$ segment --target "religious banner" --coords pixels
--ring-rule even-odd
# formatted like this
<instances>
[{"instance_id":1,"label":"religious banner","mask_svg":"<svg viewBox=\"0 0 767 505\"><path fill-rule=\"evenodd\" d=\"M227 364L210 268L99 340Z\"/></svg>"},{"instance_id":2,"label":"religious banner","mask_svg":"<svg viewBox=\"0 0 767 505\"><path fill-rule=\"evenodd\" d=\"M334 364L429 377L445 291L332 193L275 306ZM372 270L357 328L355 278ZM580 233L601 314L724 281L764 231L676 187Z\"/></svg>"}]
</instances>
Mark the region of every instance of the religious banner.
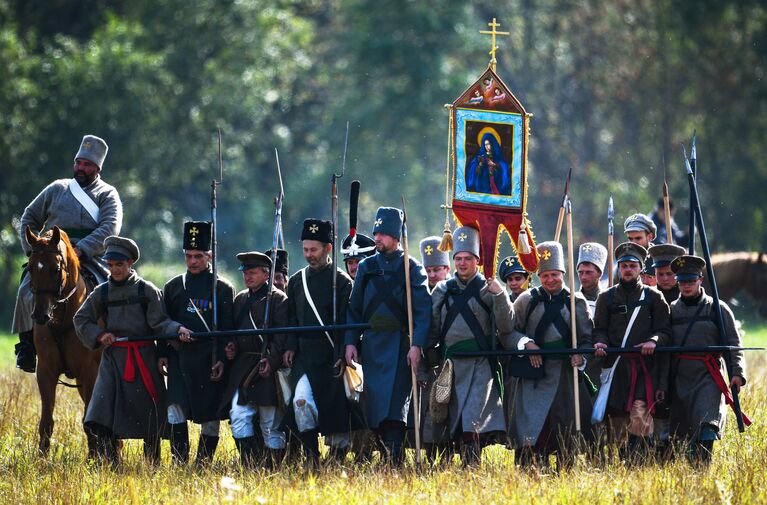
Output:
<instances>
[{"instance_id":1,"label":"religious banner","mask_svg":"<svg viewBox=\"0 0 767 505\"><path fill-rule=\"evenodd\" d=\"M494 31L498 25L494 18L491 32L481 32L493 35L490 65L475 83L469 86L450 107L449 147L452 178L452 205L446 205L460 224L478 229L480 233L480 258L485 276L494 276L498 252L498 240L502 231L508 232L521 264L529 271L537 270L538 259L530 222L526 215L527 192L527 152L530 115L497 74L495 70L495 36L506 33Z\"/></svg>"}]
</instances>

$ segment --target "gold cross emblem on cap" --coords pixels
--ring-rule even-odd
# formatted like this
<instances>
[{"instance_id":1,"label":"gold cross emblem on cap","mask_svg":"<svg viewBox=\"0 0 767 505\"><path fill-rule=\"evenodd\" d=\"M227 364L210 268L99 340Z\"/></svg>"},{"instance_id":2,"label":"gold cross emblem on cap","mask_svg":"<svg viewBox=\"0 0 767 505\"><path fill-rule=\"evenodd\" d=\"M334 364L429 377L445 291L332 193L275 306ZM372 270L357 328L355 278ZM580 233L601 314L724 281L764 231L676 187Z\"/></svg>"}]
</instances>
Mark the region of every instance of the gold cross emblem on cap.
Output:
<instances>
[{"instance_id":1,"label":"gold cross emblem on cap","mask_svg":"<svg viewBox=\"0 0 767 505\"><path fill-rule=\"evenodd\" d=\"M433 253L433 249L431 245L428 245L424 250L425 254L430 255Z\"/></svg>"},{"instance_id":2,"label":"gold cross emblem on cap","mask_svg":"<svg viewBox=\"0 0 767 505\"><path fill-rule=\"evenodd\" d=\"M189 234L193 236L194 237L199 234L199 229L195 226L189 230Z\"/></svg>"},{"instance_id":3,"label":"gold cross emblem on cap","mask_svg":"<svg viewBox=\"0 0 767 505\"><path fill-rule=\"evenodd\" d=\"M92 143L89 141L87 141L83 143L82 147L85 149L90 149L92 147Z\"/></svg>"},{"instance_id":4,"label":"gold cross emblem on cap","mask_svg":"<svg viewBox=\"0 0 767 505\"><path fill-rule=\"evenodd\" d=\"M462 242L463 242L468 238L466 234L462 232L458 237L458 240Z\"/></svg>"},{"instance_id":5,"label":"gold cross emblem on cap","mask_svg":"<svg viewBox=\"0 0 767 505\"><path fill-rule=\"evenodd\" d=\"M588 252L592 250L594 248L589 244L588 244L583 247L583 250Z\"/></svg>"},{"instance_id":6,"label":"gold cross emblem on cap","mask_svg":"<svg viewBox=\"0 0 767 505\"><path fill-rule=\"evenodd\" d=\"M376 218L375 225L376 227L382 225L382 220L383 219L379 218L377 220Z\"/></svg>"},{"instance_id":7,"label":"gold cross emblem on cap","mask_svg":"<svg viewBox=\"0 0 767 505\"><path fill-rule=\"evenodd\" d=\"M679 267L680 265L680 267L684 266L686 260L683 258L678 258L676 261Z\"/></svg>"},{"instance_id":8,"label":"gold cross emblem on cap","mask_svg":"<svg viewBox=\"0 0 767 505\"><path fill-rule=\"evenodd\" d=\"M544 260L549 260L552 254L551 254L550 250L546 249L542 252L542 256Z\"/></svg>"},{"instance_id":9,"label":"gold cross emblem on cap","mask_svg":"<svg viewBox=\"0 0 767 505\"><path fill-rule=\"evenodd\" d=\"M514 259L510 258L508 258L505 263L509 267L513 266L514 262L515 262Z\"/></svg>"},{"instance_id":10,"label":"gold cross emblem on cap","mask_svg":"<svg viewBox=\"0 0 767 505\"><path fill-rule=\"evenodd\" d=\"M310 232L314 234L315 232L316 234L319 228L316 224L313 224L309 226L309 228Z\"/></svg>"}]
</instances>

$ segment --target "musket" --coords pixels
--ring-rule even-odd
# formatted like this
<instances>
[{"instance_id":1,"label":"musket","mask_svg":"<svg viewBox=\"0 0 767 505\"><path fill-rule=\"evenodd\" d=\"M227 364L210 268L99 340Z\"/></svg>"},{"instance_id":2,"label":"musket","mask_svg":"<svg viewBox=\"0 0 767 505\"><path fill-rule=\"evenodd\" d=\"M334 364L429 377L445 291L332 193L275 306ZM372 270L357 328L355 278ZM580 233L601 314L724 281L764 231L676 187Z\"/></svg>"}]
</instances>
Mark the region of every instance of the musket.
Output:
<instances>
[{"instance_id":1,"label":"musket","mask_svg":"<svg viewBox=\"0 0 767 505\"><path fill-rule=\"evenodd\" d=\"M710 283L714 305L714 313L719 332L721 345L727 345L727 338L717 284L713 267L702 214L695 176L683 145L682 145L691 198L695 205L692 209L700 239L708 277ZM731 391L733 402L733 407L739 431L744 433L745 429L744 420L740 405L737 385L731 385ZM733 367L731 354L727 353L724 355L728 376L731 381ZM694 240L694 236L690 236L691 244Z\"/></svg>"},{"instance_id":2,"label":"musket","mask_svg":"<svg viewBox=\"0 0 767 505\"><path fill-rule=\"evenodd\" d=\"M568 174L566 180L562 201L559 211L557 221L555 234L554 241L559 242L565 213L565 207L567 200L569 197L571 176L572 172L572 167L569 167Z\"/></svg>"},{"instance_id":3,"label":"musket","mask_svg":"<svg viewBox=\"0 0 767 505\"><path fill-rule=\"evenodd\" d=\"M612 196L609 196L607 216L608 222L608 236L607 241L608 259L607 263L608 275L608 286L612 287L614 283L614 205Z\"/></svg>"},{"instance_id":4,"label":"musket","mask_svg":"<svg viewBox=\"0 0 767 505\"><path fill-rule=\"evenodd\" d=\"M333 271L332 276L332 324L336 325L338 321L338 284L337 280L338 274L337 270L338 252L338 202L337 181L344 176L348 143L349 127L349 121L347 121L341 171L340 175L333 171L331 183L331 207L333 240L332 249L332 267ZM335 337L333 340L338 341Z\"/></svg>"},{"instance_id":5,"label":"musket","mask_svg":"<svg viewBox=\"0 0 767 505\"><path fill-rule=\"evenodd\" d=\"M213 178L211 184L211 250L212 256L211 260L212 266L212 323L211 328L214 332L218 330L218 306L217 283L218 279L217 272L217 186L223 183L223 166L222 153L221 130L219 127L218 132L218 153L219 179ZM212 343L211 370L214 368L218 360L218 340L214 339Z\"/></svg>"},{"instance_id":6,"label":"musket","mask_svg":"<svg viewBox=\"0 0 767 505\"><path fill-rule=\"evenodd\" d=\"M577 348L576 315L575 305L576 306L574 273L575 269L574 260L573 227L572 216L572 202L568 196L566 203L567 227L568 253L568 270L570 290L570 319L571 341L573 350ZM572 365L575 418L575 424L576 432L580 433L581 429L579 383L579 369Z\"/></svg>"},{"instance_id":7,"label":"musket","mask_svg":"<svg viewBox=\"0 0 767 505\"><path fill-rule=\"evenodd\" d=\"M414 327L412 301L410 269L410 261L407 228L407 216L404 196L401 197L403 215L402 234L403 255L405 278L405 284L408 324L408 333L411 348L413 345L413 337ZM415 455L416 463L420 464L421 460L420 417L420 403L419 399L415 368L411 365L411 384L413 403L413 410L415 426L415 433L416 451Z\"/></svg>"},{"instance_id":8,"label":"musket","mask_svg":"<svg viewBox=\"0 0 767 505\"><path fill-rule=\"evenodd\" d=\"M507 349L492 351L463 351L451 353L451 357L460 358L494 357L536 355L560 355L595 354L596 348L562 348L560 349L551 349L517 350ZM666 346L654 348L654 354L686 354L690 353L715 354L744 351L765 351L764 347L715 346ZM641 347L608 347L602 349L608 354L638 354L642 352Z\"/></svg>"},{"instance_id":9,"label":"musket","mask_svg":"<svg viewBox=\"0 0 767 505\"><path fill-rule=\"evenodd\" d=\"M695 254L695 226L696 228L694 210L697 206L697 196L691 192L689 202L689 232L688 252L691 256ZM696 131L694 128L692 140L691 149L690 169L692 172L693 176L697 176Z\"/></svg>"},{"instance_id":10,"label":"musket","mask_svg":"<svg viewBox=\"0 0 767 505\"><path fill-rule=\"evenodd\" d=\"M267 285L267 292L263 322L264 329L269 328L270 319L271 295L275 277L277 252L281 226L281 219L284 196L284 190L278 152L277 148L275 148L275 155L277 172L280 188L279 194L275 200L275 213L271 254L271 265ZM262 359L268 351L269 341L268 334L262 334L263 337L261 353Z\"/></svg>"},{"instance_id":11,"label":"musket","mask_svg":"<svg viewBox=\"0 0 767 505\"><path fill-rule=\"evenodd\" d=\"M298 326L263 328L249 328L237 330L223 330L207 332L191 332L192 338L197 339L222 338L231 338L240 336L265 335L270 335L288 333L321 333L327 331L338 331L357 330L361 331L371 329L372 325L368 323L352 323L348 324L330 325ZM118 337L116 341L121 342L157 341L178 339L179 335L176 333L168 333L164 334ZM315 338L326 338L322 335Z\"/></svg>"}]
</instances>

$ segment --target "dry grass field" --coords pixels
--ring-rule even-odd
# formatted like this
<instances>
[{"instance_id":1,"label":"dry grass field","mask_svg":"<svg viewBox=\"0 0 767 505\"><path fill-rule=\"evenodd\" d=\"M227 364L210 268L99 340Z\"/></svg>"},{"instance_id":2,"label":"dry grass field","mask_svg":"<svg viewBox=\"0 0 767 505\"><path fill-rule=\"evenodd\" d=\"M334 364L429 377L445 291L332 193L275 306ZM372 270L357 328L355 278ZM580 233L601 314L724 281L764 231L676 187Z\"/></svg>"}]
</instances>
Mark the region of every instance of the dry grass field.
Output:
<instances>
[{"instance_id":1,"label":"dry grass field","mask_svg":"<svg viewBox=\"0 0 767 505\"><path fill-rule=\"evenodd\" d=\"M140 441L129 441L123 448L124 464L118 471L86 460L85 438L81 428L82 405L74 391L60 386L51 454L44 458L37 455L37 425L39 405L34 377L12 368L12 338L0 336L0 496L1 503L256 503L455 503L510 504L521 503L702 503L767 503L767 432L763 421L767 412L767 355L760 353L749 354L751 382L742 395L743 407L756 422L743 434L738 434L731 416L725 441L717 444L711 468L696 471L682 459L667 465L653 464L638 468L627 467L615 460L600 469L580 460L574 468L560 473L537 474L514 467L512 453L498 446L485 449L480 469L464 470L458 462L437 470L424 467L416 471L410 466L394 473L375 464L360 466L348 461L345 467L331 466L311 476L297 467L269 473L243 470L239 465L228 425L222 425L222 441L212 469L200 472L170 466L167 441L163 445L163 461L157 468L146 465L142 459ZM763 344L763 335L754 335L745 342L752 345Z\"/></svg>"}]
</instances>

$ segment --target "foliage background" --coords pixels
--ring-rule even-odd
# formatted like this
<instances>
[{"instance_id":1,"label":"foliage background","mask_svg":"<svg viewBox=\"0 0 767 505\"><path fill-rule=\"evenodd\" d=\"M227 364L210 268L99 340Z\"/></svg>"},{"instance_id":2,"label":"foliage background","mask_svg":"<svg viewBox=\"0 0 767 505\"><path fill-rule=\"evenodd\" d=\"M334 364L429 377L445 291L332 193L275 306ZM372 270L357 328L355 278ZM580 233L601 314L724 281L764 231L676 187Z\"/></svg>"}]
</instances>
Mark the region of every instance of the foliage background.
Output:
<instances>
[{"instance_id":1,"label":"foliage background","mask_svg":"<svg viewBox=\"0 0 767 505\"><path fill-rule=\"evenodd\" d=\"M179 263L181 221L208 217L210 182L216 172L216 128L223 129L225 181L219 192L221 268L232 268L235 251L269 248L276 181L272 148L278 147L286 180L285 232L294 267L301 264L297 236L304 217L330 215L329 186L331 172L339 169L346 120L351 126L347 173L339 192L344 223L349 182L356 177L363 182L361 230L369 228L377 205L397 205L401 194L408 198L412 238L441 233L448 114L443 109L487 67L489 41L477 32L494 16L512 36L501 38L498 72L534 116L531 131L528 211L538 238L551 237L566 168L575 166L573 191L577 239L604 239L607 195L615 195L617 221L638 210L649 211L660 194L664 163L680 221L685 222L687 192L678 144L698 129L699 184L713 249L766 249L766 217L760 194L766 184L767 88L764 83L767 37L767 8L759 0L539 0L507 0L498 2L322 0L60 0L56 2L0 1L0 157L8 166L0 183L0 294L12 300L23 258L14 227L26 204L52 179L70 176L71 160L84 133L100 134L111 146L102 176L121 191L125 207L124 234L134 237L154 263ZM0 321L10 321L11 302L0 308Z\"/></svg>"}]
</instances>

